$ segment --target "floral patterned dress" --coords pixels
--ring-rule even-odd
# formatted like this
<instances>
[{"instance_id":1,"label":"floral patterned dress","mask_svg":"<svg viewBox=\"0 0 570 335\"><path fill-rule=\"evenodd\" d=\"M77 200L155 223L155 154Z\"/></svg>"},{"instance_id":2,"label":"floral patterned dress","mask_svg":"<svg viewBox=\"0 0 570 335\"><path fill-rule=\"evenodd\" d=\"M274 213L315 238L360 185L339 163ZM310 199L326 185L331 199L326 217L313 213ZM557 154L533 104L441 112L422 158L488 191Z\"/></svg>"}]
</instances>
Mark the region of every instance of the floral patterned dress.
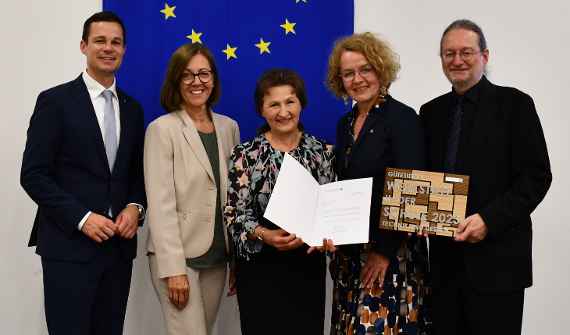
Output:
<instances>
[{"instance_id":1,"label":"floral patterned dress","mask_svg":"<svg viewBox=\"0 0 570 335\"><path fill-rule=\"evenodd\" d=\"M422 168L425 162L424 157L423 134L417 114L410 108L388 95L385 102L371 109L357 138L354 133L357 105L340 119L337 131L335 154L336 172L339 180L373 177L373 199L370 215L370 242L366 244L339 246L331 265L331 274L334 280L332 317L331 318L331 335L431 335L431 296L427 244L424 238L408 237L402 233L381 231L378 226L380 206L386 167ZM380 253L391 260L382 285L377 281L371 289L361 288L360 274L371 252Z\"/></svg>"},{"instance_id":2,"label":"floral patterned dress","mask_svg":"<svg viewBox=\"0 0 570 335\"><path fill-rule=\"evenodd\" d=\"M262 134L250 141L235 147L231 156L228 194L225 212L225 219L234 249L234 257L236 268L236 281L242 333L250 335L261 334L323 334L326 278L325 256L317 252L308 255L306 245L292 251L280 251L256 239L250 239L247 234L252 234L257 226L261 225L267 229L279 229L274 224L262 217L278 176L284 153L274 149ZM335 180L333 165L333 153L321 141L303 132L299 145L288 153L304 166L321 185Z\"/></svg>"}]
</instances>

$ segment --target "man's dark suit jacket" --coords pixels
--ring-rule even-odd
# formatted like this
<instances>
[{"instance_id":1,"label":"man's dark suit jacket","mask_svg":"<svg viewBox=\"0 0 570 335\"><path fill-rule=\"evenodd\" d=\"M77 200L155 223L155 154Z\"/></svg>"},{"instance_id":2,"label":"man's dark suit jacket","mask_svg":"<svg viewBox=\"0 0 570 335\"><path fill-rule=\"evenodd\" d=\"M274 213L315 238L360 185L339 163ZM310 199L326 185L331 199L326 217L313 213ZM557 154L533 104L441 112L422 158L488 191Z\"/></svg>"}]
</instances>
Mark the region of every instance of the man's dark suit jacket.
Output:
<instances>
[{"instance_id":1,"label":"man's dark suit jacket","mask_svg":"<svg viewBox=\"0 0 570 335\"><path fill-rule=\"evenodd\" d=\"M371 109L355 143L352 138L352 121L355 117L356 107L340 119L337 126L335 152L336 171L340 180L373 177L372 197L370 219L370 241L374 250L390 258L394 256L405 235L399 232L380 231L379 225L381 202L386 167L423 169L425 163L424 159L423 132L417 115L413 109L388 95L384 103Z\"/></svg>"},{"instance_id":2,"label":"man's dark suit jacket","mask_svg":"<svg viewBox=\"0 0 570 335\"><path fill-rule=\"evenodd\" d=\"M120 111L121 133L114 169L110 171L101 132L91 100L81 74L77 79L42 92L38 97L28 130L21 172L21 184L30 197L37 203L38 207L29 244L31 246L37 245L36 252L44 258L67 261L89 261L106 242L99 244L89 238L78 229L78 224L88 211L106 216L110 207L115 216L129 203L146 205L142 162L144 134L144 118L142 108L136 101L117 88ZM129 240L116 237L123 256L132 259L136 254L136 237Z\"/></svg>"},{"instance_id":3,"label":"man's dark suit jacket","mask_svg":"<svg viewBox=\"0 0 570 335\"><path fill-rule=\"evenodd\" d=\"M489 235L479 243L459 243L443 238L436 238L432 240L431 267L435 287L441 286L453 277L453 269L462 265L472 287L481 291L494 292L523 289L532 285L532 231L530 215L544 197L551 183L552 178L547 150L543 132L532 98L526 94L514 88L496 86L483 77L478 84L479 95L477 107L468 123L463 123L457 156L456 173L470 175L467 215L479 213L487 225ZM443 171L449 127L449 118L455 100L451 92L422 105L420 115L426 133L428 160L428 170Z\"/></svg>"}]
</instances>

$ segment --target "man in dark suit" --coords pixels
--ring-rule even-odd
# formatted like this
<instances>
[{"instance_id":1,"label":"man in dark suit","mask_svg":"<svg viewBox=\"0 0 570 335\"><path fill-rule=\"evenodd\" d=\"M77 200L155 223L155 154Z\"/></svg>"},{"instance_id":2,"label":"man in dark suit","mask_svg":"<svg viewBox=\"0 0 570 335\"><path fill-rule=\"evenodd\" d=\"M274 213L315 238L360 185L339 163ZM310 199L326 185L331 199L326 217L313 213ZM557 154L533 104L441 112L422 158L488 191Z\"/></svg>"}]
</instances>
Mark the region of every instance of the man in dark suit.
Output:
<instances>
[{"instance_id":1,"label":"man in dark suit","mask_svg":"<svg viewBox=\"0 0 570 335\"><path fill-rule=\"evenodd\" d=\"M497 86L489 82L483 74L490 55L482 30L470 20L457 20L444 31L440 46L442 68L453 87L451 92L434 99L421 107L420 114L426 133L429 170L470 175L467 217L459 226L455 241L443 238L433 238L430 252L433 281L434 325L437 334L521 334L524 290L532 284L532 231L530 214L543 199L551 183L550 165L543 131L531 97L515 88Z\"/></svg>"},{"instance_id":2,"label":"man in dark suit","mask_svg":"<svg viewBox=\"0 0 570 335\"><path fill-rule=\"evenodd\" d=\"M143 153L144 127L143 111L138 103L116 87L114 73L120 66L125 50L125 30L121 19L111 12L99 12L87 19L84 25L80 49L86 57L86 70L76 79L40 93L29 126L21 173L21 185L38 206L29 246L37 245L36 252L41 256L46 317L49 334L122 334L132 270L132 261L136 254L136 233L144 215L145 198L142 157Z\"/></svg>"}]
</instances>

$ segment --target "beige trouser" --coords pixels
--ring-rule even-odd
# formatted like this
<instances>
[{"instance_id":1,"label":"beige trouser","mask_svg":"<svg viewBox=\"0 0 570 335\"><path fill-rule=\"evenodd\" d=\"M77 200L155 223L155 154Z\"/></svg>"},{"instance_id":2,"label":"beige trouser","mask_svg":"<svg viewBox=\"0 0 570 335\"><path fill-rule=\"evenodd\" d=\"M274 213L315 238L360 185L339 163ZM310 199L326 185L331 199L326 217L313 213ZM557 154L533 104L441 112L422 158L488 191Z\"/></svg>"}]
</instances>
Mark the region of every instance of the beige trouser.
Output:
<instances>
[{"instance_id":1,"label":"beige trouser","mask_svg":"<svg viewBox=\"0 0 570 335\"><path fill-rule=\"evenodd\" d=\"M187 267L187 274L189 282L190 292L188 303L184 309L180 310L175 307L170 301L168 297L168 290L165 280L158 277L157 263L155 255L149 255L149 262L152 282L160 302L164 318L168 335L207 335L211 334L216 317L224 287L227 267L225 265L209 269L197 270Z\"/></svg>"}]
</instances>

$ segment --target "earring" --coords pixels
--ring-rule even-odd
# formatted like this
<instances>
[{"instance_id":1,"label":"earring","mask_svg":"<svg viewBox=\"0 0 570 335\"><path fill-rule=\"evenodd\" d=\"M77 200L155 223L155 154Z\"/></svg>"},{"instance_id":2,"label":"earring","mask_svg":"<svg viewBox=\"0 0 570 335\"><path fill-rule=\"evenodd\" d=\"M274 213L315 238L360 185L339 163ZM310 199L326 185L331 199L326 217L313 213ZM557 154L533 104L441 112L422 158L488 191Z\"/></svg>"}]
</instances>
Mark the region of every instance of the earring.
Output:
<instances>
[{"instance_id":1,"label":"earring","mask_svg":"<svg viewBox=\"0 0 570 335\"><path fill-rule=\"evenodd\" d=\"M345 106L348 106L349 104L349 100L347 96L345 95L343 96L342 97L343 101Z\"/></svg>"},{"instance_id":2,"label":"earring","mask_svg":"<svg viewBox=\"0 0 570 335\"><path fill-rule=\"evenodd\" d=\"M384 101L386 96L388 95L388 91L386 87L385 86L381 86L379 90L379 97L381 102L383 102Z\"/></svg>"}]
</instances>

